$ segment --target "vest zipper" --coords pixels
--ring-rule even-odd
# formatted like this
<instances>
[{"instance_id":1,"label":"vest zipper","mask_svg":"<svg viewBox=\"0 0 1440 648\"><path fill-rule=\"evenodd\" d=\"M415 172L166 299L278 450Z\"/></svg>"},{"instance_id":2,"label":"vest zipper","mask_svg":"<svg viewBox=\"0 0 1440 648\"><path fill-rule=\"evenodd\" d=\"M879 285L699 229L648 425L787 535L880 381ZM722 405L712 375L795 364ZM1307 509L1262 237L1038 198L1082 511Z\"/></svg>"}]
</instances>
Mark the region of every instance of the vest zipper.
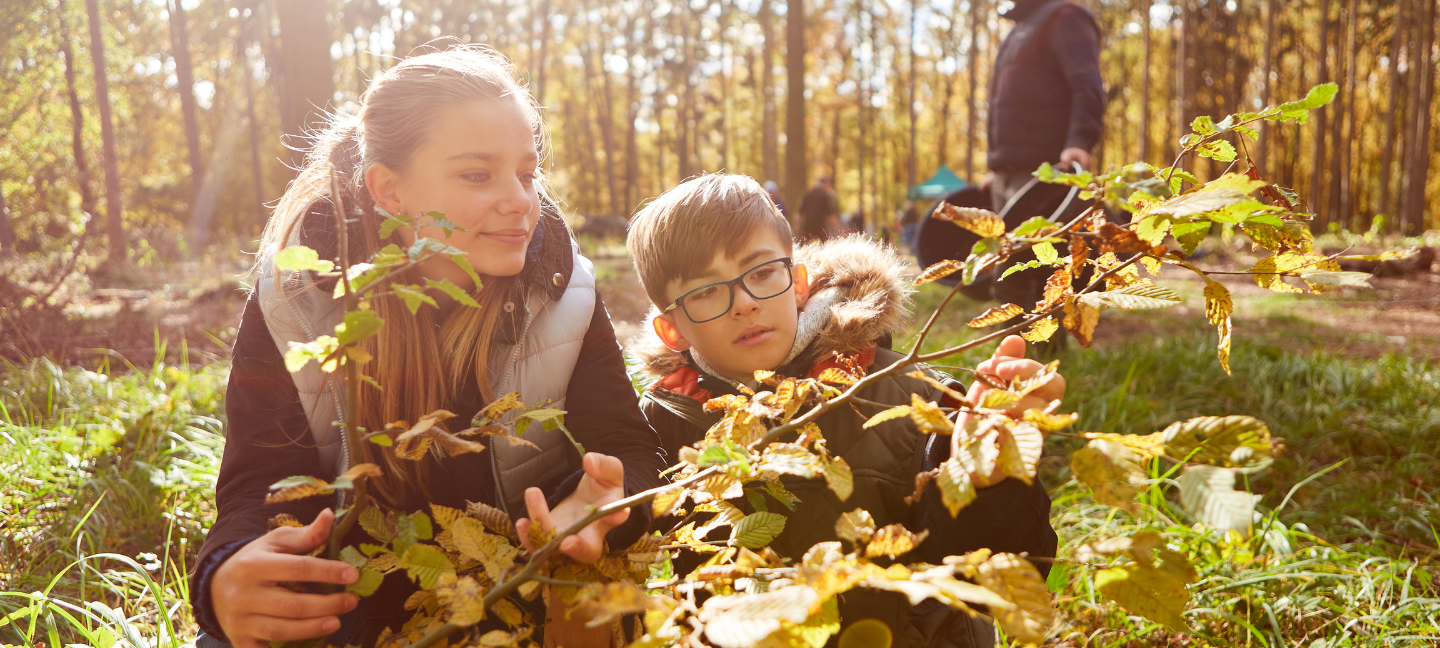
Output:
<instances>
[{"instance_id":1,"label":"vest zipper","mask_svg":"<svg viewBox=\"0 0 1440 648\"><path fill-rule=\"evenodd\" d=\"M502 389L496 396L502 396L509 392L510 383L534 317L533 313L529 306L529 301L528 297L522 300L522 305L525 309L525 322L517 339L516 347L506 368L505 374L501 383ZM498 506L509 515L510 512L507 505L502 483L500 467L498 463L496 452L491 451L490 458L492 469L492 477L495 484Z\"/></svg>"},{"instance_id":2,"label":"vest zipper","mask_svg":"<svg viewBox=\"0 0 1440 648\"><path fill-rule=\"evenodd\" d=\"M338 395L334 389L334 382L332 378L325 376L322 371L322 380L331 381L331 388L332 402L336 416L335 420L340 422L340 445L342 464L336 475L342 474L351 467L352 459L345 436L344 426L346 406L342 401L345 395L343 388ZM307 317L298 309L292 299L285 299L284 303L290 308L310 341L314 341L317 336ZM337 508L344 508L347 502L346 490L337 491Z\"/></svg>"}]
</instances>

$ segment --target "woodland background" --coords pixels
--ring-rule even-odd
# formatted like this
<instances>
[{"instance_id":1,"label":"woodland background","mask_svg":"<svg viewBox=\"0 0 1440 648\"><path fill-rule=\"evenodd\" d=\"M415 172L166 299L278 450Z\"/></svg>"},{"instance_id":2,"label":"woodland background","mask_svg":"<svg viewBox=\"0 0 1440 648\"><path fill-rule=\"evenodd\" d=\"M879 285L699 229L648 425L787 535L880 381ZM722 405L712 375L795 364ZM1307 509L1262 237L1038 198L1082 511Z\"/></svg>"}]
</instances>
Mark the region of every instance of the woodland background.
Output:
<instances>
[{"instance_id":1,"label":"woodland background","mask_svg":"<svg viewBox=\"0 0 1440 648\"><path fill-rule=\"evenodd\" d=\"M723 169L779 182L792 205L821 172L834 174L842 209L890 218L907 190L944 163L972 182L985 173L985 91L995 52L1010 23L998 16L997 0L689 0L213 0L7 0L0 12L0 243L6 252L65 254L100 234L131 259L196 258L212 245L232 252L251 248L271 204L288 183L305 130L321 124L317 108L351 110L370 77L441 36L491 44L512 59L546 109L555 149L548 172L570 212L627 217L641 201L695 173ZM1099 17L1103 30L1102 70L1110 98L1105 139L1096 152L1100 168L1141 160L1168 164L1191 118L1260 108L1329 80L1341 84L1340 96L1304 126L1266 126L1258 152L1270 177L1301 192L1317 215L1315 229L1367 230L1383 214L1380 230L1413 234L1437 226L1440 185L1429 174L1440 148L1434 133L1437 0L1079 0Z\"/></svg>"}]
</instances>

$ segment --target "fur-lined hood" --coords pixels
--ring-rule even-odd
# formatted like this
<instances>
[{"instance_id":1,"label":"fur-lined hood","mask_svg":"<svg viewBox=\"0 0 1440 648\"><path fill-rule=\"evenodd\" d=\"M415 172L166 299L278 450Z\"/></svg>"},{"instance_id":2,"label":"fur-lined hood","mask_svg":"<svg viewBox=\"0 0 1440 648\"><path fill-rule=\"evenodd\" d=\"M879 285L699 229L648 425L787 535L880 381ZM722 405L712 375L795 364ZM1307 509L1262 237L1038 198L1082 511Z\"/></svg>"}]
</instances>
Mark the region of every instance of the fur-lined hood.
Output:
<instances>
[{"instance_id":1,"label":"fur-lined hood","mask_svg":"<svg viewBox=\"0 0 1440 648\"><path fill-rule=\"evenodd\" d=\"M810 298L806 305L829 304L828 317L807 356L827 358L834 352L849 354L866 349L883 336L900 332L908 321L913 284L904 272L908 265L891 248L862 235L852 235L826 241L801 245L792 252L793 263L807 267L810 285ZM665 346L654 332L651 320L660 313L653 306L640 333L626 345L636 372L644 384L652 382L690 364L686 356ZM834 300L817 299L821 292L831 289L839 293Z\"/></svg>"}]
</instances>

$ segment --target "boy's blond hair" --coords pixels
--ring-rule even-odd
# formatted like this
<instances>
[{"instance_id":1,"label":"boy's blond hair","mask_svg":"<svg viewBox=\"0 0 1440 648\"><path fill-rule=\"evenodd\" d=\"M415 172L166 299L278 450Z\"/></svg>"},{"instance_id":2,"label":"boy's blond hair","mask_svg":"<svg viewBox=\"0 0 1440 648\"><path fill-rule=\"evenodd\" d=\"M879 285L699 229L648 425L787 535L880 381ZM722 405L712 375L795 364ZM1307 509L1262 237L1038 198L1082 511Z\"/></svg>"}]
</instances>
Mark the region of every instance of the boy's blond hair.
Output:
<instances>
[{"instance_id":1,"label":"boy's blond hair","mask_svg":"<svg viewBox=\"0 0 1440 648\"><path fill-rule=\"evenodd\" d=\"M702 273L721 250L728 256L734 256L751 237L767 228L779 236L788 255L793 247L791 228L760 184L748 176L720 173L695 177L665 192L644 207L630 222L627 244L641 282L653 304L662 308L670 302L664 288L672 281L685 281Z\"/></svg>"}]
</instances>

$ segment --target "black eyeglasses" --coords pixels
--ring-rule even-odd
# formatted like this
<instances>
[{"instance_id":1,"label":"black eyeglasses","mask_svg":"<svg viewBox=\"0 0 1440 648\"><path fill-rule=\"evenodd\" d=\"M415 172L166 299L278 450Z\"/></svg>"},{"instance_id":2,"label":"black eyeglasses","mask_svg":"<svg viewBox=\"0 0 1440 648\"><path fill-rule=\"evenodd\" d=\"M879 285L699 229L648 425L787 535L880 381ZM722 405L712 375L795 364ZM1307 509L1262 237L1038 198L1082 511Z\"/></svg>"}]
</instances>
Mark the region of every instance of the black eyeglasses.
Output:
<instances>
[{"instance_id":1,"label":"black eyeglasses","mask_svg":"<svg viewBox=\"0 0 1440 648\"><path fill-rule=\"evenodd\" d=\"M739 286L754 299L763 300L775 297L783 293L793 285L791 257L783 257L756 265L732 280L706 284L686 292L678 297L661 312L667 313L679 307L693 323L703 323L723 317L733 305L735 286Z\"/></svg>"}]
</instances>

